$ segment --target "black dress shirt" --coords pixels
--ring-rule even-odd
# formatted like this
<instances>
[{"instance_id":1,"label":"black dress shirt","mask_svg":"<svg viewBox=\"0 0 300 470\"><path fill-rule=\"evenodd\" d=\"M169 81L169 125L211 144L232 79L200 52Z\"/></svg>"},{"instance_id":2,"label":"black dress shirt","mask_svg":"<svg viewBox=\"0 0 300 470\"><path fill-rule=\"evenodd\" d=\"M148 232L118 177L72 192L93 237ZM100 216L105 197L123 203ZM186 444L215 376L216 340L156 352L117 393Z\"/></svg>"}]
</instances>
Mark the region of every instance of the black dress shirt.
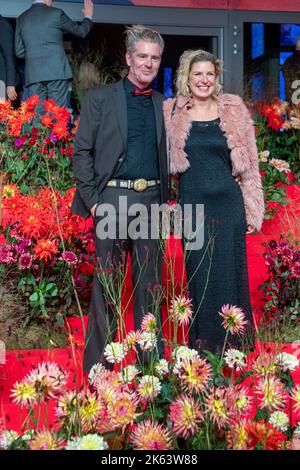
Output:
<instances>
[{"instance_id":1,"label":"black dress shirt","mask_svg":"<svg viewBox=\"0 0 300 470\"><path fill-rule=\"evenodd\" d=\"M152 97L143 95L137 96L133 96L132 91L137 87L131 82L126 77L123 82L126 97L127 107L128 129L128 144L126 157L115 173L113 178L120 179L133 179L144 178L148 180L159 179L158 151L155 116Z\"/></svg>"}]
</instances>

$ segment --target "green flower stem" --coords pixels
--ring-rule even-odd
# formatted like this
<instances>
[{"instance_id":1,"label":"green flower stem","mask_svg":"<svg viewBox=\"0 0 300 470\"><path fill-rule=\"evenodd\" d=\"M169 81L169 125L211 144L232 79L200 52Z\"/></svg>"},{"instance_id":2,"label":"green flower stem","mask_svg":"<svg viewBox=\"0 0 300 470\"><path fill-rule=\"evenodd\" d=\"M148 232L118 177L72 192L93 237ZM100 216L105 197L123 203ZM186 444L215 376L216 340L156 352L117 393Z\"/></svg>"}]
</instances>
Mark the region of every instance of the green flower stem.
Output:
<instances>
[{"instance_id":1,"label":"green flower stem","mask_svg":"<svg viewBox=\"0 0 300 470\"><path fill-rule=\"evenodd\" d=\"M223 359L226 347L228 337L229 333L229 332L228 328L226 331L226 335L224 341L222 352L219 363L218 370L220 372Z\"/></svg>"}]
</instances>

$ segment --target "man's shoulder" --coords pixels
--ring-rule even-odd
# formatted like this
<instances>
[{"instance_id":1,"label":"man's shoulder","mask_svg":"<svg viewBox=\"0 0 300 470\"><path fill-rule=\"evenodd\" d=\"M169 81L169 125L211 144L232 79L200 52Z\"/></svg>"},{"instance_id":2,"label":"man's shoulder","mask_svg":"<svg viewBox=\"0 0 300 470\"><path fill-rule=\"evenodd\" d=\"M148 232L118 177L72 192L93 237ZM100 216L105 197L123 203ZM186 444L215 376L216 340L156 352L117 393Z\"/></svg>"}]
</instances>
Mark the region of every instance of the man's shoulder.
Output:
<instances>
[{"instance_id":1,"label":"man's shoulder","mask_svg":"<svg viewBox=\"0 0 300 470\"><path fill-rule=\"evenodd\" d=\"M154 90L153 93L159 100L164 101L166 99L164 95L158 91L156 90Z\"/></svg>"},{"instance_id":2,"label":"man's shoulder","mask_svg":"<svg viewBox=\"0 0 300 470\"><path fill-rule=\"evenodd\" d=\"M29 15L30 15L30 13L32 9L32 7L30 7L30 8L26 10L22 13L21 13L17 19L18 22L20 22Z\"/></svg>"},{"instance_id":3,"label":"man's shoulder","mask_svg":"<svg viewBox=\"0 0 300 470\"><path fill-rule=\"evenodd\" d=\"M64 12L61 8L55 7L52 6L50 10L51 10L52 15L59 15L64 14Z\"/></svg>"},{"instance_id":4,"label":"man's shoulder","mask_svg":"<svg viewBox=\"0 0 300 470\"><path fill-rule=\"evenodd\" d=\"M60 8L52 6L51 8L47 7L47 5L39 4L39 8L31 7L31 10L37 13L41 12L44 16L45 14L50 18L62 16L61 15L65 12Z\"/></svg>"},{"instance_id":5,"label":"man's shoulder","mask_svg":"<svg viewBox=\"0 0 300 470\"><path fill-rule=\"evenodd\" d=\"M22 13L21 14L17 19L18 22L22 22L22 21L26 20L26 18L31 16L36 10L36 6L35 8L33 5L30 7Z\"/></svg>"},{"instance_id":6,"label":"man's shoulder","mask_svg":"<svg viewBox=\"0 0 300 470\"><path fill-rule=\"evenodd\" d=\"M48 18L49 17L53 17L60 16L62 12L64 11L59 8L55 7L48 8L47 5L41 3L37 5L33 5L22 13L18 18L18 21L22 21L24 19L33 15L42 14L44 15L46 13Z\"/></svg>"},{"instance_id":7,"label":"man's shoulder","mask_svg":"<svg viewBox=\"0 0 300 470\"><path fill-rule=\"evenodd\" d=\"M92 99L110 99L112 95L117 87L117 83L113 83L109 84L101 85L88 90L87 95Z\"/></svg>"},{"instance_id":8,"label":"man's shoulder","mask_svg":"<svg viewBox=\"0 0 300 470\"><path fill-rule=\"evenodd\" d=\"M106 95L107 93L109 94L115 91L120 85L120 81L116 82L100 85L92 89L95 93L102 95Z\"/></svg>"}]
</instances>

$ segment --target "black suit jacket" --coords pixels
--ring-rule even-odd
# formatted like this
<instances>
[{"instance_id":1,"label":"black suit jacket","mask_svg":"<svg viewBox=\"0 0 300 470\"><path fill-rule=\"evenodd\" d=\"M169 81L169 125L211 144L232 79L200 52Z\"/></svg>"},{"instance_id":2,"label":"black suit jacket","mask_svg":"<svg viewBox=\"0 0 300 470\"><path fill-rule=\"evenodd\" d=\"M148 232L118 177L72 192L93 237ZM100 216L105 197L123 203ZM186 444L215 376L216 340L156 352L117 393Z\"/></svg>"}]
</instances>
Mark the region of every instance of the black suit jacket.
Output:
<instances>
[{"instance_id":1,"label":"black suit jacket","mask_svg":"<svg viewBox=\"0 0 300 470\"><path fill-rule=\"evenodd\" d=\"M81 112L79 125L76 137L73 159L73 166L77 188L71 209L74 213L85 217L89 216L89 211L99 200L100 195L105 187L108 180L112 178L117 168L122 162L126 155L127 149L127 134L128 130L126 97L122 80L114 84L107 85L93 89L88 92ZM165 128L164 128L162 108L164 97L158 92L154 91L152 97L154 108L156 123L157 142L159 154L159 163L161 186L161 194L162 202L166 202L168 197L168 175Z\"/></svg>"},{"instance_id":2,"label":"black suit jacket","mask_svg":"<svg viewBox=\"0 0 300 470\"><path fill-rule=\"evenodd\" d=\"M14 51L14 34L13 29L9 22L4 18L0 14L0 79L4 82L6 86L16 86L16 71Z\"/></svg>"}]
</instances>

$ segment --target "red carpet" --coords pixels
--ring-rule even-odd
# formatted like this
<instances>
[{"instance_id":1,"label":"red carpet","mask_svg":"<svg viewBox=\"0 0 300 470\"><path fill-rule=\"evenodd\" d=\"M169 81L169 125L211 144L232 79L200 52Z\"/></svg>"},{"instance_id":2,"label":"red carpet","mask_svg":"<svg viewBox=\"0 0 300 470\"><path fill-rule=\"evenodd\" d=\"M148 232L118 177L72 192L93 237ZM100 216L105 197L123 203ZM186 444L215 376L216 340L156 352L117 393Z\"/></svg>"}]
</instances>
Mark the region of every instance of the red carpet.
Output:
<instances>
[{"instance_id":1,"label":"red carpet","mask_svg":"<svg viewBox=\"0 0 300 470\"><path fill-rule=\"evenodd\" d=\"M21 381L25 374L42 361L54 361L69 372L69 385L79 388L83 382L82 369L82 361L83 339L81 320L76 318L67 320L72 334L71 338L74 346L63 349L18 351L6 351L6 364L0 364L0 413L9 429L20 430L27 414L25 409L20 411L19 407L12 403L9 395L11 388L16 381ZM281 209L274 220L265 221L260 234L247 236L247 249L251 295L252 302L255 318L259 318L261 306L261 291L258 291L258 287L265 279L266 269L262 254L264 250L262 243L272 239L278 239L280 235L288 233L291 229L299 231L299 222L297 228L297 217L300 221L300 187L288 186L287 191L290 201L289 205ZM166 262L164 268L164 284L167 289L170 272L167 267L171 262L179 288L184 277L183 264L183 256L180 241L171 239L167 242L166 255ZM131 290L128 276L122 301L123 307L127 306L125 314L125 322L129 332L133 327ZM170 335L165 305L162 309L164 335ZM54 422L53 411L50 406L48 426ZM293 376L299 382L299 372ZM182 338L183 332L179 332L179 339ZM297 351L299 357L300 351Z\"/></svg>"}]
</instances>

